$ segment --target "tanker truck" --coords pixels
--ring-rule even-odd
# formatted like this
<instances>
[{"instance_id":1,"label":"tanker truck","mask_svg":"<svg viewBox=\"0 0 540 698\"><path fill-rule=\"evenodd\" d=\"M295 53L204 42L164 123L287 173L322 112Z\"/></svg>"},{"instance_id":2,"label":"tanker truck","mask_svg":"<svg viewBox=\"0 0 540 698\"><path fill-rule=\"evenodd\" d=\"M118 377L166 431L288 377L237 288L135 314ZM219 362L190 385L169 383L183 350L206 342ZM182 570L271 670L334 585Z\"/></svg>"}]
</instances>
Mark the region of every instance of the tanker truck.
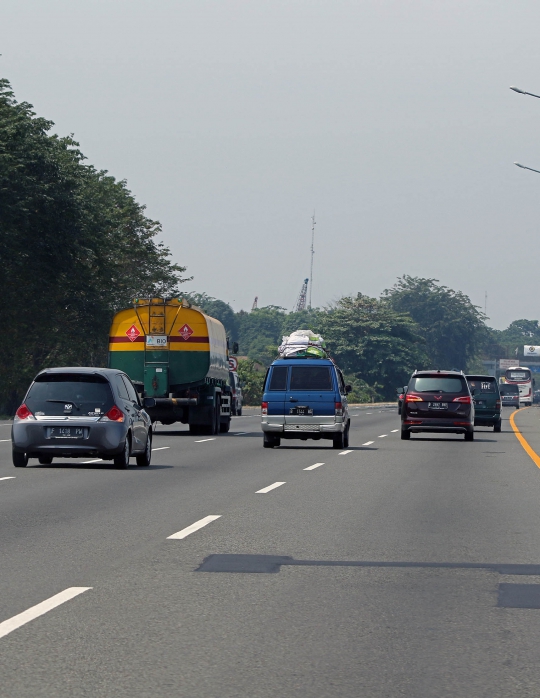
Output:
<instances>
[{"instance_id":1,"label":"tanker truck","mask_svg":"<svg viewBox=\"0 0 540 698\"><path fill-rule=\"evenodd\" d=\"M134 299L132 308L122 310L113 317L109 340L109 367L124 371L131 378L141 397L154 398L154 406L145 408L152 420L167 424L178 422L188 424L191 434L212 434L229 431L231 419L231 389L229 385L228 341L223 325L186 301L175 298Z\"/></svg>"}]
</instances>

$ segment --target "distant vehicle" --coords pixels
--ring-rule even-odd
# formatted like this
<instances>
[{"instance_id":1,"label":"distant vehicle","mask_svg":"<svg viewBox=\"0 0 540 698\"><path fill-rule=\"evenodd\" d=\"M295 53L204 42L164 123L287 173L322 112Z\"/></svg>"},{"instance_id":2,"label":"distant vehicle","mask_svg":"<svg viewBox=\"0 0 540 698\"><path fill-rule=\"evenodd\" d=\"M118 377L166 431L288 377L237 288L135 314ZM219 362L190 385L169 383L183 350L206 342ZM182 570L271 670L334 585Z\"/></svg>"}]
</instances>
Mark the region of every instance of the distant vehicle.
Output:
<instances>
[{"instance_id":1,"label":"distant vehicle","mask_svg":"<svg viewBox=\"0 0 540 698\"><path fill-rule=\"evenodd\" d=\"M128 374L142 396L155 398L155 406L148 409L152 420L167 424L180 422L188 424L191 434L215 434L229 431L231 418L230 403L228 340L223 325L186 301L175 298L140 298L133 301L133 307L119 311L113 318L109 338L109 367L118 369Z\"/></svg>"},{"instance_id":2,"label":"distant vehicle","mask_svg":"<svg viewBox=\"0 0 540 698\"><path fill-rule=\"evenodd\" d=\"M242 411L243 397L241 384L237 373L229 370L229 383L231 390L231 414L235 416L242 416Z\"/></svg>"},{"instance_id":3,"label":"distant vehicle","mask_svg":"<svg viewBox=\"0 0 540 698\"><path fill-rule=\"evenodd\" d=\"M149 466L151 458L152 428L151 419L145 410L146 406L152 407L156 401L151 397L141 403L134 386L126 374L117 370L75 367L46 369L37 375L15 415L12 430L13 464L17 467L26 467L30 458L38 458L41 464L51 464L54 458L71 458L86 457L113 460L116 467L120 469L128 468L131 455L135 455L138 466Z\"/></svg>"},{"instance_id":4,"label":"distant vehicle","mask_svg":"<svg viewBox=\"0 0 540 698\"><path fill-rule=\"evenodd\" d=\"M533 402L536 403L540 403L540 390L534 390L533 395Z\"/></svg>"},{"instance_id":5,"label":"distant vehicle","mask_svg":"<svg viewBox=\"0 0 540 698\"><path fill-rule=\"evenodd\" d=\"M502 407L507 406L514 407L518 410L520 406L519 401L519 386L515 384L501 383L499 386L501 397Z\"/></svg>"},{"instance_id":6,"label":"distant vehicle","mask_svg":"<svg viewBox=\"0 0 540 698\"><path fill-rule=\"evenodd\" d=\"M342 372L331 359L311 358L282 358L274 361L267 372L263 393L261 409L264 440L263 444L266 449L281 445L281 439L321 440L326 439L333 440L333 448L347 448L349 443L350 416L348 412L347 395L351 390L351 386L345 385Z\"/></svg>"},{"instance_id":7,"label":"distant vehicle","mask_svg":"<svg viewBox=\"0 0 540 698\"><path fill-rule=\"evenodd\" d=\"M519 386L519 399L520 405L529 406L533 404L533 390L535 383L531 370L528 367L518 366L507 368L504 376L506 384L513 384Z\"/></svg>"},{"instance_id":8,"label":"distant vehicle","mask_svg":"<svg viewBox=\"0 0 540 698\"><path fill-rule=\"evenodd\" d=\"M464 434L465 441L473 441L474 434L475 409L468 383L463 373L455 371L417 371L412 376L405 395L401 416L401 440L409 440L412 433L428 432L435 433L453 433Z\"/></svg>"},{"instance_id":9,"label":"distant vehicle","mask_svg":"<svg viewBox=\"0 0 540 698\"><path fill-rule=\"evenodd\" d=\"M475 408L475 418L474 422L475 426L492 426L495 432L501 432L501 397L496 378L492 376L478 375L467 375L466 377L472 394Z\"/></svg>"}]
</instances>

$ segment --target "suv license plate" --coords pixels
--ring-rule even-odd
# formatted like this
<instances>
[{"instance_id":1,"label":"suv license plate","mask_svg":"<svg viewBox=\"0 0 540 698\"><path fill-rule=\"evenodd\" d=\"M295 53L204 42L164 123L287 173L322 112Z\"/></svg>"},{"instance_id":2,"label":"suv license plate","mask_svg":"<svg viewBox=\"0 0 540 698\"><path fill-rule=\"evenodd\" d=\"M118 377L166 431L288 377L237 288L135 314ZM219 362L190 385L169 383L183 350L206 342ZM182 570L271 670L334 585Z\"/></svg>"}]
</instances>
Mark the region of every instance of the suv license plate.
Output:
<instances>
[{"instance_id":1,"label":"suv license plate","mask_svg":"<svg viewBox=\"0 0 540 698\"><path fill-rule=\"evenodd\" d=\"M444 410L448 409L448 403L438 402L432 403L434 402L430 402L429 404L428 402L428 408L434 410Z\"/></svg>"},{"instance_id":2,"label":"suv license plate","mask_svg":"<svg viewBox=\"0 0 540 698\"><path fill-rule=\"evenodd\" d=\"M88 428L82 427L74 427L76 426L64 427L47 427L47 439L61 438L80 439L86 438Z\"/></svg>"},{"instance_id":3,"label":"suv license plate","mask_svg":"<svg viewBox=\"0 0 540 698\"><path fill-rule=\"evenodd\" d=\"M298 407L290 408L290 415L305 416L312 416L313 414L313 409L309 407L305 406L296 406Z\"/></svg>"}]
</instances>

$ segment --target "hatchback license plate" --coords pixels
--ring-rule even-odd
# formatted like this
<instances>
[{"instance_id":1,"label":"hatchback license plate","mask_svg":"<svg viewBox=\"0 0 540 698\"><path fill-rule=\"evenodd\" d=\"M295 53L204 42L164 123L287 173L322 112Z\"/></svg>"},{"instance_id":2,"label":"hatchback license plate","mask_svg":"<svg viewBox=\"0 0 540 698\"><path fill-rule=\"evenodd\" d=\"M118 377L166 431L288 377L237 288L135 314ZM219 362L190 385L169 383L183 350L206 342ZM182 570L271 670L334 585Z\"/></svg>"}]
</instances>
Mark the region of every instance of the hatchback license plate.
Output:
<instances>
[{"instance_id":1,"label":"hatchback license plate","mask_svg":"<svg viewBox=\"0 0 540 698\"><path fill-rule=\"evenodd\" d=\"M290 415L305 416L312 416L313 414L313 409L307 406L299 406L291 408L290 409Z\"/></svg>"},{"instance_id":2,"label":"hatchback license plate","mask_svg":"<svg viewBox=\"0 0 540 698\"><path fill-rule=\"evenodd\" d=\"M67 427L61 426L63 427L47 427L47 438L50 439L59 438L82 439L86 438L87 434L87 428L83 427L77 427L73 426Z\"/></svg>"},{"instance_id":3,"label":"hatchback license plate","mask_svg":"<svg viewBox=\"0 0 540 698\"><path fill-rule=\"evenodd\" d=\"M448 409L448 403L440 402L429 402L428 405L429 409L436 410L444 410Z\"/></svg>"}]
</instances>

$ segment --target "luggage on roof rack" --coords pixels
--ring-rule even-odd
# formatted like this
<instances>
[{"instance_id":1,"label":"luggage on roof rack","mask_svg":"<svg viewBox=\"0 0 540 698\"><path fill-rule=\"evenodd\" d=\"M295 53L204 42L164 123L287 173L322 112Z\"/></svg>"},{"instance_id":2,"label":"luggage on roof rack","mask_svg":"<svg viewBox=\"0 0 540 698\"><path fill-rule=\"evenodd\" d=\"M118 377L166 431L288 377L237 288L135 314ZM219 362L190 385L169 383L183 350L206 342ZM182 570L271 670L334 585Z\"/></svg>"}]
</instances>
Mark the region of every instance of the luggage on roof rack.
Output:
<instances>
[{"instance_id":1,"label":"luggage on roof rack","mask_svg":"<svg viewBox=\"0 0 540 698\"><path fill-rule=\"evenodd\" d=\"M328 358L326 352L324 339L319 335L309 330L298 330L287 336L283 336L282 342L278 349L280 358Z\"/></svg>"}]
</instances>

